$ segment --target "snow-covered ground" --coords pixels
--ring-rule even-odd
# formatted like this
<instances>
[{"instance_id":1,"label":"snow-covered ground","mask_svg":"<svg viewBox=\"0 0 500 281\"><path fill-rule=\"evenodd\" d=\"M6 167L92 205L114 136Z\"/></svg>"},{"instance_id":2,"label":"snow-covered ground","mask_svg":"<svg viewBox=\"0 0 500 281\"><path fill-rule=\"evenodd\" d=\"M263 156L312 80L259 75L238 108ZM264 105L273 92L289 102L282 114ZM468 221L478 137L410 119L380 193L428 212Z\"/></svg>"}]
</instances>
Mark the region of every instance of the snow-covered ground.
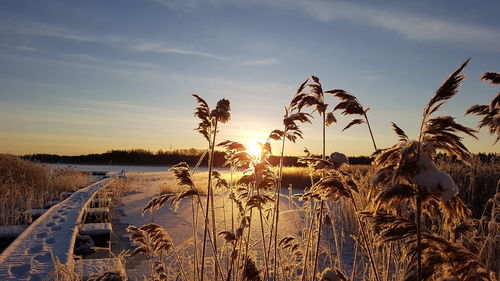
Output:
<instances>
[{"instance_id":1,"label":"snow-covered ground","mask_svg":"<svg viewBox=\"0 0 500 281\"><path fill-rule=\"evenodd\" d=\"M128 172L127 181L128 192L121 199L121 203L118 208L119 219L113 221L113 230L116 237L112 242L112 249L117 254L123 250L130 250L134 248L128 241L129 234L123 229L129 225L141 226L153 222L162 225L168 232L185 263L184 264L186 272L192 270L188 265L192 262L193 250L193 235L192 220L191 199L185 199L176 210L172 210L169 203L155 212L142 214L142 209L152 198L159 194L162 188L174 191L183 189L177 185L172 172ZM281 214L278 232L280 238L289 235L298 237L305 226L301 215L286 198L281 198L280 205ZM215 199L217 231L231 230L231 204L227 191L217 191ZM129 280L144 280L144 276L148 277L150 272L148 261L141 257L137 256L127 262L126 269ZM261 241L260 220L256 208L253 213L252 224L252 241ZM197 240L201 241L203 237L203 222L201 211L199 214ZM193 177L195 182L203 182L203 178L206 178L207 172L200 172ZM262 243L256 243L254 250L258 259L262 251ZM324 229L323 238L332 237L330 229ZM223 238L217 236L219 248L224 243ZM331 239L323 239L323 246L327 247ZM201 196L202 203L206 201L206 196ZM208 254L212 255L211 250L207 250ZM235 222L235 226L238 227L239 222ZM172 261L172 265L176 265L176 261ZM228 261L222 260L223 264Z\"/></svg>"},{"instance_id":2,"label":"snow-covered ground","mask_svg":"<svg viewBox=\"0 0 500 281\"><path fill-rule=\"evenodd\" d=\"M74 243L82 210L85 204L97 190L109 183L112 179L105 179L79 191L61 203L49 209L12 243L0 256L0 280L43 280L53 268L54 260L57 259L62 263L72 264ZM179 191L184 188L177 185L173 172L128 172L126 179L127 193L121 198L112 222L112 240L111 249L117 255L124 250L134 249L129 240L129 235L125 230L128 225L140 226L150 223L158 223L166 229L172 239L182 261L185 271L191 272L193 260L193 236L191 198L186 198L175 211L167 204L157 211L141 214L145 205L162 191ZM289 235L300 237L305 225L303 215L284 195L280 202L280 222L278 227L279 239ZM231 202L228 191L220 190L216 192L215 201L217 232L232 230L231 211ZM150 273L149 263L143 256L137 256L126 262L126 270L129 280L144 280ZM251 250L256 255L256 259L262 261L261 225L258 210L254 209L252 221L251 241L255 242ZM332 249L332 231L326 226L323 232L322 246ZM198 218L197 240L200 246L203 235L203 214L199 209ZM201 172L192 177L199 186L206 185L206 172ZM210 246L207 246L207 268L213 266L213 254ZM175 268L179 265L172 257L166 260ZM343 248L344 256L352 257L352 250ZM221 247L224 242L222 236L217 236L218 246ZM225 254L219 262L229 264L229 259ZM201 196L201 203L205 206L206 196ZM235 228L239 226L239 221L234 221Z\"/></svg>"}]
</instances>

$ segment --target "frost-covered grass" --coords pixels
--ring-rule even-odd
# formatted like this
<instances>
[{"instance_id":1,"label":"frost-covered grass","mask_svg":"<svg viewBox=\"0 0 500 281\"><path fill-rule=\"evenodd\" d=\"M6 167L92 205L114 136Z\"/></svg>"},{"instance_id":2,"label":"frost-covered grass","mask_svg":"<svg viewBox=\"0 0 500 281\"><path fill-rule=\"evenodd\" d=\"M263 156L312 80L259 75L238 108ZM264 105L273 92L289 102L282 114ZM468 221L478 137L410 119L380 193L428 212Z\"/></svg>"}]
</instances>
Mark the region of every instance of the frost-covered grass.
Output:
<instances>
[{"instance_id":1,"label":"frost-covered grass","mask_svg":"<svg viewBox=\"0 0 500 281\"><path fill-rule=\"evenodd\" d=\"M468 60L445 79L424 108L416 136L411 138L393 122L392 127L398 138L390 148L378 149L367 115L368 111L353 94L341 89L324 91L318 77L312 76L300 85L289 106L285 108L283 127L271 131L267 140L262 140L260 156L235 140L218 143L216 136L223 127L218 123L221 113L225 118L221 123L229 121L229 101L222 99L212 111L206 102L196 94L197 105L194 115L201 120L197 129L207 141L211 156L216 145L226 149L226 163L231 169L248 168L242 173L219 173L212 170L211 160L206 181L191 173L193 168L184 163L175 164L170 184L162 193L144 205L144 212L154 212L163 206L181 207L183 215L173 220L193 229L192 235L186 234L178 245L180 237L168 234L176 227L172 220L128 227L132 240L137 246L131 256L144 255L150 266L150 274L152 279L215 280L419 280L496 280L500 249L497 235L500 200L498 170L498 162L484 169L472 159L462 140L463 135L476 137L477 131L457 123L453 117L436 115L442 105L456 94L465 76L461 74ZM375 151L372 166L356 167L343 165L347 158L341 153L326 154L326 127L336 124L336 110L342 114L356 117L342 131L356 125L365 124ZM271 153L271 142L278 142L281 148L277 154L284 155L287 141L294 142L304 134L298 127L310 122L317 113L322 126L322 156L317 158L306 150L307 156L300 160L309 167L288 169L281 166L273 167L268 160ZM479 125L491 127L489 133L498 134L498 111L500 107L500 94L487 106L474 106L474 112L486 116ZM460 160L448 163L440 163L436 153L445 153ZM283 192L290 184L298 189L298 195ZM333 109L329 108L331 95L341 100ZM193 247L187 252L178 252L186 242ZM297 231L282 228L284 224L292 224ZM486 181L478 176L478 171L485 171ZM482 208L480 219L471 214ZM284 215L291 213L299 215L291 220ZM496 74L493 83L499 84L500 74ZM473 165L455 166L468 161ZM207 196L201 190L206 186ZM172 182L179 184L174 189ZM309 108L311 113L303 112Z\"/></svg>"},{"instance_id":2,"label":"frost-covered grass","mask_svg":"<svg viewBox=\"0 0 500 281\"><path fill-rule=\"evenodd\" d=\"M488 162L483 163L478 156L473 156L470 162L470 166L464 164L456 161L455 162L442 160L437 163L438 167L450 175L459 188L459 195L473 212L473 217L480 218L485 210L489 210L491 207L490 203L485 204L489 199L493 198L498 191L498 186L500 179L500 159L498 156L492 159Z\"/></svg>"},{"instance_id":3,"label":"frost-covered grass","mask_svg":"<svg viewBox=\"0 0 500 281\"><path fill-rule=\"evenodd\" d=\"M359 243L352 240L350 235L359 236L355 210L351 202L347 200L342 199L334 204L328 201L325 213L327 222L322 235L324 242L321 247L320 264L322 270L327 265L332 264L346 275L350 275L354 265L358 276L362 276L368 265ZM302 248L308 241L307 237L300 238L301 231L305 231L307 225L314 223L312 210L297 199L288 197L288 191L284 188L282 192L282 204L280 208L285 214L280 224L280 238L288 236L294 237L288 248L280 249L280 257L279 264L288 270L287 274L288 278L301 278L292 274L292 268L299 269L302 265L292 258L294 253L290 250L294 243L300 243ZM193 241L192 234L189 229L191 220L190 199L186 199L176 211L168 211L169 203L161 209L155 212L155 222L164 226L169 233L176 233L172 238L177 246L186 275L192 278L193 260ZM463 164L456 163L452 165L445 162L438 162L438 166L449 173L462 191L461 178L463 174L478 170L484 171L475 177L475 183L487 186L493 186L498 178L498 173L494 174L499 167L496 163L486 164L478 162L471 167ZM175 193L182 192L186 188L178 185L177 181L172 172L159 173L133 174L128 177L129 186L138 190L148 189L155 185L163 193ZM365 165L361 166L351 165L343 168L354 175L360 189L354 196L356 203L360 209L372 205L377 191L371 189L371 181L376 171L375 167ZM396 249L379 245L376 232L369 231L368 235L374 251L374 258L377 266L383 269L388 263L387 258L391 259L391 270L395 275L389 280L397 280L404 274L405 268L403 263L394 263L394 257L402 254ZM216 219L219 223L217 232L231 229L231 201L225 190L216 190ZM265 267L259 244L260 224L256 223L252 229L251 239L256 243L253 251L256 267L262 271ZM289 168L285 174L292 174L299 183L310 182L308 168L295 168ZM179 273L177 260L173 256L164 260L172 276ZM219 243L220 251L220 256L223 266L227 266L227 255L230 250L227 243ZM483 260L492 266L495 248L486 248L483 254ZM198 172L193 177L196 186L206 184L207 172ZM213 275L213 258L210 253L210 262L208 266L208 277ZM466 197L462 197L465 203L472 208L484 209L484 204L475 207ZM302 188L296 188L293 183L293 194L303 193ZM242 173L236 173L232 175L235 182L241 177ZM224 178L229 180L230 176L229 172L220 172ZM198 226L201 222L203 215L199 209ZM198 239L202 239L202 232L198 228ZM491 212L491 205L486 214L489 219ZM256 222L260 219L254 212L253 217ZM465 195L470 196L469 192L465 192L459 196ZM488 218L482 223L488 225ZM291 214L302 214L296 217ZM237 210L233 213L237 217ZM128 209L126 204L123 208ZM480 185L474 188L479 189ZM184 222L181 226L180 221Z\"/></svg>"},{"instance_id":4,"label":"frost-covered grass","mask_svg":"<svg viewBox=\"0 0 500 281\"><path fill-rule=\"evenodd\" d=\"M69 168L61 169L53 169L46 165L33 162L21 159L15 156L2 154L0 157L0 225L14 225L19 223L24 220L23 215L25 211L33 208L38 209L44 208L49 201L60 200L59 193L67 191L73 191L88 184L91 179L89 174L80 172Z\"/></svg>"}]
</instances>

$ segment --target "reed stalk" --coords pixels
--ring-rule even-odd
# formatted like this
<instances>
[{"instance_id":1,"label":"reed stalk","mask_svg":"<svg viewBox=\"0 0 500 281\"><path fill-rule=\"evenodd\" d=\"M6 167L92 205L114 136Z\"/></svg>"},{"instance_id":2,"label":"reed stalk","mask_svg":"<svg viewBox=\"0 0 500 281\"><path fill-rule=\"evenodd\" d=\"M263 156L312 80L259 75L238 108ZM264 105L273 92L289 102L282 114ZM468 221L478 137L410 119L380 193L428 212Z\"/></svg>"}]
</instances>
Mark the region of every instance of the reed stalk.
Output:
<instances>
[{"instance_id":1,"label":"reed stalk","mask_svg":"<svg viewBox=\"0 0 500 281\"><path fill-rule=\"evenodd\" d=\"M204 274L206 249L207 231L208 233L209 215L210 201L212 201L212 208L213 232L214 256L218 255L217 254L216 232L215 227L215 218L213 204L213 200L212 179L211 181L212 176L213 156L214 156L215 144L217 129L217 119L215 119L215 123L213 127L212 134L212 139L209 145L210 146L209 151L208 175L207 194L205 217L204 233L203 242L201 263L201 273L200 280L203 281L204 279ZM218 273L217 266L215 266L214 273L215 280L219 279L218 278Z\"/></svg>"}]
</instances>

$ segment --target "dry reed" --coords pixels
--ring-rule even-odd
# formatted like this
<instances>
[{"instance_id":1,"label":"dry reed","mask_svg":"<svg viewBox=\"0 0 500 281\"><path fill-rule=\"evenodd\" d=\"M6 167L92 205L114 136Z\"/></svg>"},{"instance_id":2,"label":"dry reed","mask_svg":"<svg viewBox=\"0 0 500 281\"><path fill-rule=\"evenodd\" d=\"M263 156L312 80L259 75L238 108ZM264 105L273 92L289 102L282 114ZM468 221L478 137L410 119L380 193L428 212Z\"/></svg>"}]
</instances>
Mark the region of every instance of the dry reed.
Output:
<instances>
[{"instance_id":1,"label":"dry reed","mask_svg":"<svg viewBox=\"0 0 500 281\"><path fill-rule=\"evenodd\" d=\"M26 220L24 212L30 209L37 208L44 208L49 201L60 200L59 193L67 191L73 191L88 184L91 178L87 173L80 172L70 168L58 169L53 169L46 165L32 162L12 155L1 154L0 159L0 225L12 225L22 223Z\"/></svg>"},{"instance_id":2,"label":"dry reed","mask_svg":"<svg viewBox=\"0 0 500 281\"><path fill-rule=\"evenodd\" d=\"M323 91L319 78L312 76L300 85L289 107L285 109L284 128L272 131L268 139L261 144L261 156L251 156L244 145L234 141L226 141L218 144L226 150L226 161L229 171L222 172L214 171L209 166L208 180L195 180L191 169L182 163L172 168L178 182L184 189L171 189L148 203L144 210L155 210L170 201L173 207L186 198L191 198L193 215L193 238L185 241L197 241L197 221L200 210L205 223L203 242L209 240L214 254L214 279L237 280L496 280L493 272L498 272L497 260L500 252L497 234L500 205L498 162L485 164L471 158L459 134L475 137L476 131L459 124L450 116L434 116L445 102L455 95L465 76L461 74L468 60L449 76L437 90L424 110L417 140L411 140L401 128L391 123L399 141L390 148L378 150L366 114L369 108L364 108L356 97L344 90ZM346 156L336 152L327 157L325 127L337 122L332 113L340 109L343 115L357 115L362 118L351 121L343 130L357 124L367 123L375 152L373 165L359 167L346 165ZM295 168L273 167L267 162L271 154L269 141L281 141L281 156L284 152L286 138L292 142L303 136L297 123L309 122L310 115L300 110L310 107L322 117L323 152L320 159L309 155L302 160L309 167ZM196 96L198 104L195 114L201 121L197 129L209 143L209 157L214 151L217 122L205 101ZM184 279L202 279L210 275L203 269L208 258L196 256L197 251L195 246L194 263L188 263L177 257L175 272ZM288 200L290 211L300 214L301 228L297 234L279 233L279 218L285 213L279 205L281 198ZM499 102L496 97L489 106L477 106L468 113L485 116L480 126L488 126L491 133L498 133L496 119ZM224 229L216 228L213 199L216 190L223 199ZM155 261L154 255L149 254L152 276L164 273L166 264ZM340 99L340 103L329 113L324 94L331 94ZM441 161L435 157L437 150L469 162ZM140 238L142 242L143 253L153 253L155 247L150 238ZM498 85L498 74L486 73L482 78ZM191 271L183 272L182 264L194 267ZM199 199L204 196L202 190L207 190L206 204ZM216 243L216 235L224 239L222 246ZM283 194L282 188L290 186L288 195ZM353 251L353 255L343 255L349 248ZM483 208L476 208L486 200L488 204ZM482 188L487 190L483 193L472 195ZM142 228L135 228L130 230L139 233ZM207 230L211 219L212 231ZM476 207L472 213L468 206Z\"/></svg>"}]
</instances>

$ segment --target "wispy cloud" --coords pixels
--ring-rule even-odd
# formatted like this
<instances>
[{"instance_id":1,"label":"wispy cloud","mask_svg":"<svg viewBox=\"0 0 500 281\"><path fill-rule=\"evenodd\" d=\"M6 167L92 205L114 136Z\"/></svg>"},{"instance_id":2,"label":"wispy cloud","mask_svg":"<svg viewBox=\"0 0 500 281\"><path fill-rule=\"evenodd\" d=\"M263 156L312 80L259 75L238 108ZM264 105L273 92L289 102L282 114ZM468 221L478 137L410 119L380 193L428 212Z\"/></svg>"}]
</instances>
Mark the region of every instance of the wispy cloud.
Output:
<instances>
[{"instance_id":1,"label":"wispy cloud","mask_svg":"<svg viewBox=\"0 0 500 281\"><path fill-rule=\"evenodd\" d=\"M283 63L283 60L279 58L273 57L269 58L253 60L248 60L243 62L243 64L248 65L271 65Z\"/></svg>"},{"instance_id":2,"label":"wispy cloud","mask_svg":"<svg viewBox=\"0 0 500 281\"><path fill-rule=\"evenodd\" d=\"M351 2L330 0L249 0L244 2L236 0L191 0L187 1L181 0L151 0L167 7L177 9L199 9L204 5L238 5L255 4L278 9L289 9L307 14L314 19L325 22L346 21L356 24L368 26L394 32L409 40L454 43L460 43L477 48L500 51L500 29L495 27L433 17L404 11L391 7L376 7L372 5L363 5Z\"/></svg>"},{"instance_id":3,"label":"wispy cloud","mask_svg":"<svg viewBox=\"0 0 500 281\"><path fill-rule=\"evenodd\" d=\"M23 51L38 51L38 49L33 47L23 45L21 46L17 46L16 49Z\"/></svg>"},{"instance_id":4,"label":"wispy cloud","mask_svg":"<svg viewBox=\"0 0 500 281\"><path fill-rule=\"evenodd\" d=\"M322 21L327 21L344 20L359 24L377 27L398 33L411 40L420 40L472 44L484 47L497 49L500 48L500 30L486 26L452 21L394 10L392 11L379 9L372 6L355 4L347 2L335 2L320 0L311 1L295 0L294 3L297 8L301 8L311 16Z\"/></svg>"},{"instance_id":5,"label":"wispy cloud","mask_svg":"<svg viewBox=\"0 0 500 281\"><path fill-rule=\"evenodd\" d=\"M22 34L38 36L43 37L51 37L70 40L87 42L92 41L96 41L97 39L96 37L80 34L80 33L62 26L52 25L40 23L25 23L20 25L15 28L15 31Z\"/></svg>"},{"instance_id":6,"label":"wispy cloud","mask_svg":"<svg viewBox=\"0 0 500 281\"><path fill-rule=\"evenodd\" d=\"M163 53L179 54L184 55L205 57L220 60L226 60L233 61L240 64L247 65L271 65L283 63L283 61L281 58L273 57L261 59L258 58L254 59L245 59L240 57L222 56L210 53L197 51L181 48L176 48L166 47L159 43L143 43L134 47L133 49L140 52Z\"/></svg>"},{"instance_id":7,"label":"wispy cloud","mask_svg":"<svg viewBox=\"0 0 500 281\"><path fill-rule=\"evenodd\" d=\"M138 104L132 104L124 100L94 100L78 98L66 98L65 101L73 105L77 104L80 108L82 104L89 108L93 109L97 107L101 109L106 109L112 112L131 112L143 114L144 112L148 112L151 114L163 114L168 111L169 112L177 112L172 109L167 109L162 106L157 106L151 105L147 106ZM181 121L180 119L175 121Z\"/></svg>"},{"instance_id":8,"label":"wispy cloud","mask_svg":"<svg viewBox=\"0 0 500 281\"><path fill-rule=\"evenodd\" d=\"M112 60L99 58L92 55L84 54L64 54L63 56L71 59L75 59L80 61L100 64L105 65L122 67L143 68L157 69L160 66L153 64L138 61L122 60Z\"/></svg>"},{"instance_id":9,"label":"wispy cloud","mask_svg":"<svg viewBox=\"0 0 500 281\"><path fill-rule=\"evenodd\" d=\"M196 56L220 60L226 60L245 65L270 65L282 63L282 59L274 57L266 58L247 58L232 56L225 56L217 54L175 46L164 42L149 42L137 43L141 40L134 40L123 36L112 34L90 34L74 29L65 26L30 22L15 23L1 22L0 29L7 30L7 26L17 26L13 29L8 31L23 35L42 37L56 38L73 41L95 43L117 46L132 46L131 50L139 52L150 53L178 54L189 56ZM88 61L105 64L138 67L157 67L151 64L137 62L123 61L115 61L105 60L89 55L82 54L80 55L75 54L70 56ZM15 49L26 51L40 51L33 47L25 46L16 46Z\"/></svg>"},{"instance_id":10,"label":"wispy cloud","mask_svg":"<svg viewBox=\"0 0 500 281\"><path fill-rule=\"evenodd\" d=\"M158 53L171 53L178 54L199 56L222 60L231 59L231 57L223 56L200 51L191 50L183 48L171 47L165 47L164 44L154 43L143 43L139 44L128 38L122 36L111 34L102 35L90 34L64 26L34 22L11 23L7 22L1 22L0 29L3 29L23 35L28 35L42 37L48 37L83 42L90 42L106 44L127 43L123 45L135 45L132 49L136 51ZM12 26L12 25L16 26L13 30L8 30L6 26ZM25 51L29 47L23 47Z\"/></svg>"},{"instance_id":11,"label":"wispy cloud","mask_svg":"<svg viewBox=\"0 0 500 281\"><path fill-rule=\"evenodd\" d=\"M67 67L87 69L97 71L101 71L109 73L123 74L127 75L132 73L134 74L143 73L149 71L157 71L161 68L157 65L133 61L115 60L117 61L100 59L89 55L79 54L58 54L50 53L49 56L42 56L22 54L24 55L16 54L0 54L0 59L13 61L20 64L27 63L36 63L34 64L47 63Z\"/></svg>"},{"instance_id":12,"label":"wispy cloud","mask_svg":"<svg viewBox=\"0 0 500 281\"><path fill-rule=\"evenodd\" d=\"M196 0L182 0L178 1L164 0L151 0L151 1L166 7L176 9L181 9L185 10L199 7L202 2L204 1ZM220 2L217 0L213 1L209 0L211 1L207 1L204 3L215 3Z\"/></svg>"},{"instance_id":13,"label":"wispy cloud","mask_svg":"<svg viewBox=\"0 0 500 281\"><path fill-rule=\"evenodd\" d=\"M170 53L186 55L190 55L206 57L220 60L224 60L231 59L231 57L217 55L204 52L195 51L191 50L177 48L173 48L165 47L159 44L155 43L144 43L133 47L137 51L143 52L164 53Z\"/></svg>"},{"instance_id":14,"label":"wispy cloud","mask_svg":"<svg viewBox=\"0 0 500 281\"><path fill-rule=\"evenodd\" d=\"M123 37L115 35L94 35L96 34L89 35L84 32L61 25L48 24L39 22L18 22L0 21L1 25L0 29L6 30L9 32L14 32L23 35L28 35L42 37L48 37L69 40L83 42L115 43L123 42L127 39Z\"/></svg>"},{"instance_id":15,"label":"wispy cloud","mask_svg":"<svg viewBox=\"0 0 500 281\"><path fill-rule=\"evenodd\" d=\"M22 64L27 63L39 65L45 65L56 66L61 65L86 69L106 75L109 73L117 76L124 80L142 85L152 85L148 93L162 92L167 86L170 93L185 93L196 92L202 90L207 95L216 99L221 96L233 99L243 96L256 103L245 104L245 108L253 107L257 108L261 106L260 102L264 99L270 103L281 102L283 98L294 91L294 87L284 83L273 81L259 81L240 79L231 79L224 76L215 75L200 75L172 72L159 68L151 68L147 67L143 68L127 68L98 63L92 63L91 61L75 60L72 56L80 57L83 55L54 56L46 57L0 54L0 59L8 60L14 63ZM6 81L14 81L15 84L21 84L25 87L29 87L30 91L35 91L35 89L47 88L44 92L66 92L74 90L72 87L52 88L52 84L47 85L33 82L20 77L13 80L9 79ZM7 83L0 76L0 81L3 85ZM86 91L78 94L81 95L87 95ZM135 94L133 89L128 94ZM177 83L182 80L184 83ZM0 88L0 95L3 93ZM269 93L275 93L270 96Z\"/></svg>"}]
</instances>

